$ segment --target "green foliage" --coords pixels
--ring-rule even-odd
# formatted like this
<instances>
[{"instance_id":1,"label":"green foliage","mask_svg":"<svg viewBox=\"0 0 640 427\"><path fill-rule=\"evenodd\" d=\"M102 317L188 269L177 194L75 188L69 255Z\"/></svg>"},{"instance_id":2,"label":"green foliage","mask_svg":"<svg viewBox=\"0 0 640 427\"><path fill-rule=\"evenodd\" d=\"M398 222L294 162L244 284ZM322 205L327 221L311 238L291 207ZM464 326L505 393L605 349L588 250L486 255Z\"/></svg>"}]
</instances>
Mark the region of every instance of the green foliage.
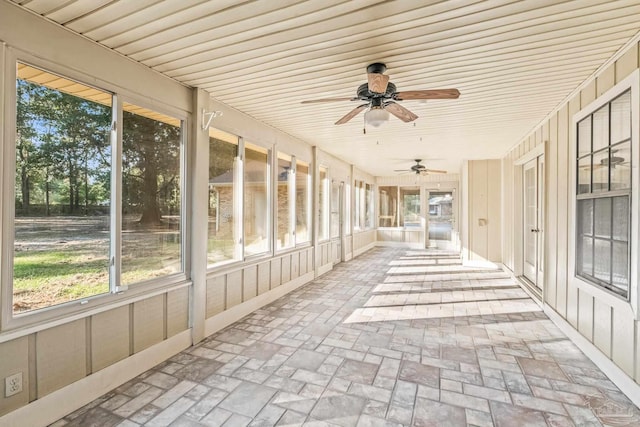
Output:
<instances>
[{"instance_id":1,"label":"green foliage","mask_svg":"<svg viewBox=\"0 0 640 427\"><path fill-rule=\"evenodd\" d=\"M232 173L232 170L234 159L238 154L238 146L234 144L214 138L210 138L209 163L209 177L217 177L222 175Z\"/></svg>"},{"instance_id":2,"label":"green foliage","mask_svg":"<svg viewBox=\"0 0 640 427\"><path fill-rule=\"evenodd\" d=\"M125 111L123 117L123 208L126 213L135 213L140 214L140 222L145 224L156 225L160 223L161 215L174 213L179 209L180 195L180 165L181 131L180 127Z\"/></svg>"},{"instance_id":3,"label":"green foliage","mask_svg":"<svg viewBox=\"0 0 640 427\"><path fill-rule=\"evenodd\" d=\"M26 81L17 79L16 200L17 215L27 215L41 212L42 208L34 210L34 205L46 206L47 216L52 205L67 206L55 212L75 215L90 213L89 207L109 205L110 191L111 146L110 141L111 107ZM141 221L158 225L162 214L175 214L180 208L180 167L181 127L125 111L123 118L123 211L141 214Z\"/></svg>"},{"instance_id":4,"label":"green foliage","mask_svg":"<svg viewBox=\"0 0 640 427\"><path fill-rule=\"evenodd\" d=\"M17 80L17 108L16 173L16 206L21 209L18 213L29 214L32 203L46 205L48 213L50 204L67 203L69 214L79 213L81 206L88 207L87 188L110 168L110 136L111 108L94 102L22 80ZM108 197L108 193L101 192L93 196ZM100 203L105 201L95 198L92 203Z\"/></svg>"}]
</instances>

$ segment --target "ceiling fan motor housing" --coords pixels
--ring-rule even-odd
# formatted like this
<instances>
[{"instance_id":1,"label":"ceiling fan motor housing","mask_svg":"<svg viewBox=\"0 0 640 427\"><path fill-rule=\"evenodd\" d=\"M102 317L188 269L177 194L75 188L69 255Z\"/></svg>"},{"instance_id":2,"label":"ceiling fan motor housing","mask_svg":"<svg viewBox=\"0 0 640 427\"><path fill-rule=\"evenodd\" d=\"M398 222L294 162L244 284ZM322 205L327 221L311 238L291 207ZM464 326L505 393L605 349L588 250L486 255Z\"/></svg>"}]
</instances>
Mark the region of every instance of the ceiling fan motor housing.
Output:
<instances>
[{"instance_id":1,"label":"ceiling fan motor housing","mask_svg":"<svg viewBox=\"0 0 640 427\"><path fill-rule=\"evenodd\" d=\"M373 63L368 66L367 67L367 73L378 74L383 74L386 70L386 64L382 63Z\"/></svg>"},{"instance_id":2,"label":"ceiling fan motor housing","mask_svg":"<svg viewBox=\"0 0 640 427\"><path fill-rule=\"evenodd\" d=\"M365 122L375 127L388 119L390 113L405 123L415 121L419 117L395 101L433 99L457 99L460 94L457 89L418 90L398 92L395 84L389 82L389 76L383 73L387 70L385 63L378 62L370 64L367 68L367 83L361 84L357 89L355 98L332 98L302 101L302 103L330 102L339 101L364 101L364 103L353 109L334 124L338 125L346 123L365 110Z\"/></svg>"},{"instance_id":3,"label":"ceiling fan motor housing","mask_svg":"<svg viewBox=\"0 0 640 427\"><path fill-rule=\"evenodd\" d=\"M385 93L375 93L370 91L367 82L359 86L357 92L357 98L363 100L367 100L379 98L381 99L392 98L394 93L396 92L396 87L393 83L389 82L386 89Z\"/></svg>"}]
</instances>

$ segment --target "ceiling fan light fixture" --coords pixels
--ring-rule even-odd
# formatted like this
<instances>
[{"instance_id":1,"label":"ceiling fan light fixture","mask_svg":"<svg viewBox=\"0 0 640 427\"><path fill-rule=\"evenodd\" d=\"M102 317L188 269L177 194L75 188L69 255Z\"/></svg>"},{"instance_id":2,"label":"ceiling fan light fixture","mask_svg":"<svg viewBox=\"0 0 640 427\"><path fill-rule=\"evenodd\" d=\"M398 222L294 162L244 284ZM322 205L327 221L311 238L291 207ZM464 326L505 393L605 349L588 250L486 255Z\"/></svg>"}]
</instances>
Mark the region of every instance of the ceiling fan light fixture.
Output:
<instances>
[{"instance_id":1,"label":"ceiling fan light fixture","mask_svg":"<svg viewBox=\"0 0 640 427\"><path fill-rule=\"evenodd\" d=\"M389 120L390 115L388 111L386 111L383 107L379 106L372 107L366 112L364 117L367 124L374 127L379 127L385 122Z\"/></svg>"}]
</instances>

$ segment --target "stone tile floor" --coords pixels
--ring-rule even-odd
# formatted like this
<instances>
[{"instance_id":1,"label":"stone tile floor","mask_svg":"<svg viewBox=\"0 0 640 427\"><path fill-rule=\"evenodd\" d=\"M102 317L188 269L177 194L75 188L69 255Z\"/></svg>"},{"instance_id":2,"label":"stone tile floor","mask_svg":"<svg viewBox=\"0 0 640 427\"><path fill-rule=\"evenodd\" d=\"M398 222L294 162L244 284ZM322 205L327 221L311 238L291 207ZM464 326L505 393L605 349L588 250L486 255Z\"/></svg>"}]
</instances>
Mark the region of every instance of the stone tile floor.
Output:
<instances>
[{"instance_id":1,"label":"stone tile floor","mask_svg":"<svg viewBox=\"0 0 640 427\"><path fill-rule=\"evenodd\" d=\"M376 248L250 315L55 423L54 426L299 426L547 426L640 426L640 412L580 350L568 340L508 275L499 270L464 268L457 257L447 252Z\"/></svg>"}]
</instances>

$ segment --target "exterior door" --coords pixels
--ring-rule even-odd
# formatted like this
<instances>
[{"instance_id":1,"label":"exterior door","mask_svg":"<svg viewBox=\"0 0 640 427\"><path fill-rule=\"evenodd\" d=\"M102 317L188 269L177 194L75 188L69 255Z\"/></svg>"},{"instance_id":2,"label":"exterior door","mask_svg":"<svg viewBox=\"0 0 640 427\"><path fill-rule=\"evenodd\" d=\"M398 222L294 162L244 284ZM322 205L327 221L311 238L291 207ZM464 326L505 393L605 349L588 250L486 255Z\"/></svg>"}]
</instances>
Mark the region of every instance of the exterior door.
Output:
<instances>
[{"instance_id":1,"label":"exterior door","mask_svg":"<svg viewBox=\"0 0 640 427\"><path fill-rule=\"evenodd\" d=\"M523 239L523 271L524 277L538 288L542 289L543 277L543 262L544 256L543 252L544 244L543 240L544 220L544 157L540 156L528 162L523 167L523 187L524 195L523 200L524 204L523 209L524 216Z\"/></svg>"},{"instance_id":2,"label":"exterior door","mask_svg":"<svg viewBox=\"0 0 640 427\"><path fill-rule=\"evenodd\" d=\"M436 247L439 249L456 250L454 226L455 222L454 205L454 191L428 191L428 239L430 247Z\"/></svg>"}]
</instances>

